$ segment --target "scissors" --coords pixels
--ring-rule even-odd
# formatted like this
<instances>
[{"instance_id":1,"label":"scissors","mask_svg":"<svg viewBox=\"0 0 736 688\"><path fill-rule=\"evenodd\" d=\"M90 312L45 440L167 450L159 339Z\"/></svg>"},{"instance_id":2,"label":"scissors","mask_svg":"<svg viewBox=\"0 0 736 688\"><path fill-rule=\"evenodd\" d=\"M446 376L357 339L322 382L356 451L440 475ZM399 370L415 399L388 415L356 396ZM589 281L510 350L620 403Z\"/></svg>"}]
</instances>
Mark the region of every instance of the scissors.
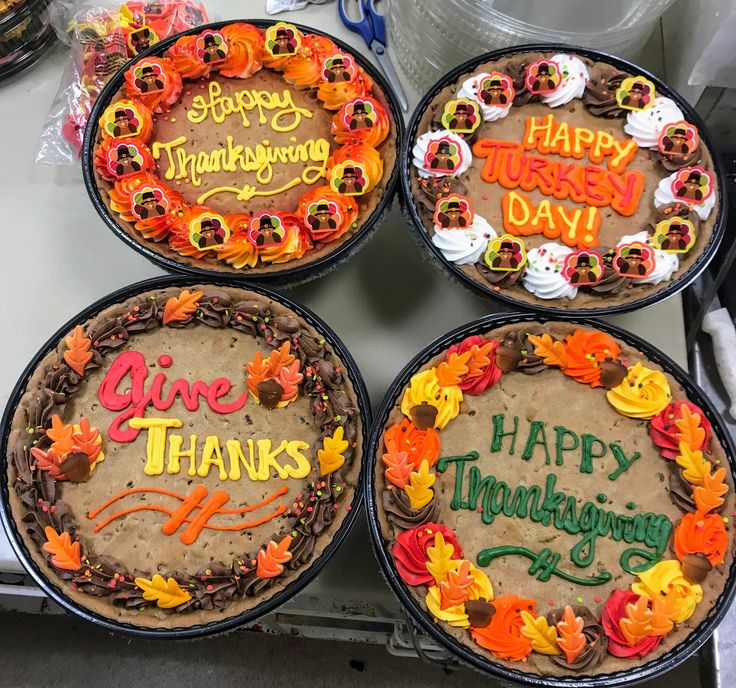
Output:
<instances>
[{"instance_id":1,"label":"scissors","mask_svg":"<svg viewBox=\"0 0 736 688\"><path fill-rule=\"evenodd\" d=\"M391 60L386 51L385 19L383 15L377 13L375 7L376 0L357 0L358 16L356 20L351 19L348 13L348 7L351 3L350 0L339 0L339 12L341 20L346 27L362 36L365 42L376 57L380 67L396 94L403 110L408 112L408 102Z\"/></svg>"}]
</instances>

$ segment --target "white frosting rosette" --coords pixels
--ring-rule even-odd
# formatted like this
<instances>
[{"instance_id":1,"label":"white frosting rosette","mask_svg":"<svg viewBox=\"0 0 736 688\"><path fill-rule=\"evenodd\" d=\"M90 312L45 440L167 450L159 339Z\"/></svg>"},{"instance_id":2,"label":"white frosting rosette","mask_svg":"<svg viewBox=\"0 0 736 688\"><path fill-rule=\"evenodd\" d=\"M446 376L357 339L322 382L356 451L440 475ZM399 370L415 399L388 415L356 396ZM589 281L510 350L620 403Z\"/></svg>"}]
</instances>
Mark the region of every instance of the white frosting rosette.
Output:
<instances>
[{"instance_id":1,"label":"white frosting rosette","mask_svg":"<svg viewBox=\"0 0 736 688\"><path fill-rule=\"evenodd\" d=\"M457 95L459 97L466 98L478 103L484 121L495 121L503 118L507 116L512 106L510 102L508 106L486 105L480 98L478 93L477 84L485 78L491 76L490 73L482 72L463 81Z\"/></svg>"},{"instance_id":2,"label":"white frosting rosette","mask_svg":"<svg viewBox=\"0 0 736 688\"><path fill-rule=\"evenodd\" d=\"M586 85L589 79L589 74L585 63L577 57L567 54L558 54L551 58L560 68L562 77L559 86L554 92L542 95L540 100L551 107L558 107L568 103L576 98L581 98L584 94Z\"/></svg>"},{"instance_id":3,"label":"white frosting rosette","mask_svg":"<svg viewBox=\"0 0 736 688\"><path fill-rule=\"evenodd\" d=\"M561 244L553 243L548 243L528 251L527 258L526 271L523 280L524 287L537 297L543 299L564 298L573 299L577 294L578 289L568 283L562 275L562 270L566 256L573 252L573 249Z\"/></svg>"},{"instance_id":4,"label":"white frosting rosette","mask_svg":"<svg viewBox=\"0 0 736 688\"><path fill-rule=\"evenodd\" d=\"M413 163L417 170L419 175L423 177L457 176L466 171L472 162L472 153L469 147L465 141L460 135L448 130L439 130L432 132L428 132L418 137L412 150L413 156ZM425 157L429 144L440 139L445 139L457 146L461 156L461 165L450 175L447 170L433 169L425 166Z\"/></svg>"},{"instance_id":5,"label":"white frosting rosette","mask_svg":"<svg viewBox=\"0 0 736 688\"><path fill-rule=\"evenodd\" d=\"M653 237L645 230L633 235L626 235L621 238L617 246L634 242L642 243L651 247L653 251L655 259L655 267L651 274L647 277L634 280L640 284L651 284L655 285L665 281L671 280L673 275L679 268L679 259L676 254L665 252L654 247L652 241Z\"/></svg>"},{"instance_id":6,"label":"white frosting rosette","mask_svg":"<svg viewBox=\"0 0 736 688\"><path fill-rule=\"evenodd\" d=\"M656 209L668 204L676 202L682 202L682 199L675 197L672 191L672 185L679 171L677 171L660 181L654 195L654 202ZM716 194L714 190L708 198L699 203L690 201L686 201L693 209L702 220L706 220L715 206L716 200Z\"/></svg>"},{"instance_id":7,"label":"white frosting rosette","mask_svg":"<svg viewBox=\"0 0 736 688\"><path fill-rule=\"evenodd\" d=\"M432 240L433 244L439 249L447 260L459 265L476 263L484 253L490 239L497 236L496 232L484 218L475 215L473 222L468 228L443 229L435 225Z\"/></svg>"},{"instance_id":8,"label":"white frosting rosette","mask_svg":"<svg viewBox=\"0 0 736 688\"><path fill-rule=\"evenodd\" d=\"M641 111L632 111L628 113L624 131L631 136L640 147L647 148L657 147L660 134L667 124L680 121L685 119L684 115L675 102L669 98L662 96L657 96L649 109Z\"/></svg>"}]
</instances>

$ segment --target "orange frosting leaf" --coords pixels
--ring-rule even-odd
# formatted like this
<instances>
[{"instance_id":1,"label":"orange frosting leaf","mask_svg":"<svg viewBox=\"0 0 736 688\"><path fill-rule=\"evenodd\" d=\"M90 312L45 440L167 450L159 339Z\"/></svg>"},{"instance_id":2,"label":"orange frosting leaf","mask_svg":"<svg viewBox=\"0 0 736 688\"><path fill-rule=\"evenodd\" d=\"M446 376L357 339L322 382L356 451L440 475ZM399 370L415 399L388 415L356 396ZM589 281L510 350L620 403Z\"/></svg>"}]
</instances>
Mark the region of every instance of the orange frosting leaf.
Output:
<instances>
[{"instance_id":1,"label":"orange frosting leaf","mask_svg":"<svg viewBox=\"0 0 736 688\"><path fill-rule=\"evenodd\" d=\"M277 380L283 389L282 400L290 400L294 398L298 395L298 386L305 377L299 371L300 361L296 360L290 365L281 369L277 377Z\"/></svg>"},{"instance_id":2,"label":"orange frosting leaf","mask_svg":"<svg viewBox=\"0 0 736 688\"><path fill-rule=\"evenodd\" d=\"M101 451L100 434L99 430L90 426L88 419L82 417L79 423L80 431L73 434L73 450L87 455L91 464L98 457Z\"/></svg>"},{"instance_id":3,"label":"orange frosting leaf","mask_svg":"<svg viewBox=\"0 0 736 688\"><path fill-rule=\"evenodd\" d=\"M583 633L584 622L581 617L576 617L571 606L567 605L564 610L563 617L557 624L557 629L558 633L557 644L564 652L568 663L572 664L584 649L586 644L586 639Z\"/></svg>"},{"instance_id":4,"label":"orange frosting leaf","mask_svg":"<svg viewBox=\"0 0 736 688\"><path fill-rule=\"evenodd\" d=\"M48 472L50 476L56 479L60 479L63 475L60 466L62 462L62 457L55 452L52 447L47 453L36 447L32 447L30 452L36 463L36 467L40 470Z\"/></svg>"},{"instance_id":5,"label":"orange frosting leaf","mask_svg":"<svg viewBox=\"0 0 736 688\"><path fill-rule=\"evenodd\" d=\"M563 368L567 365L567 357L565 345L562 341L553 340L547 332L540 336L529 334L528 338L535 347L534 353L543 358L543 362L547 365Z\"/></svg>"},{"instance_id":6,"label":"orange frosting leaf","mask_svg":"<svg viewBox=\"0 0 736 688\"><path fill-rule=\"evenodd\" d=\"M677 592L673 587L665 596L659 595L655 596L652 601L652 615L650 621L650 634L656 636L665 635L671 631L674 625L672 620L678 615L677 602Z\"/></svg>"},{"instance_id":7,"label":"orange frosting leaf","mask_svg":"<svg viewBox=\"0 0 736 688\"><path fill-rule=\"evenodd\" d=\"M258 397L258 392L257 388L260 383L268 379L270 372L270 368L268 362L263 360L262 352L259 349L255 354L252 362L248 363L246 366L248 376L247 383L252 394Z\"/></svg>"},{"instance_id":8,"label":"orange frosting leaf","mask_svg":"<svg viewBox=\"0 0 736 688\"><path fill-rule=\"evenodd\" d=\"M51 449L59 455L63 456L71 452L74 443L73 438L74 429L72 425L65 425L58 414L53 414L52 419L52 426L47 431L47 437L53 441Z\"/></svg>"},{"instance_id":9,"label":"orange frosting leaf","mask_svg":"<svg viewBox=\"0 0 736 688\"><path fill-rule=\"evenodd\" d=\"M395 451L390 451L382 455L382 461L387 467L384 473L385 478L394 485L402 489L409 484L410 475L414 470L414 466L408 457L408 453L404 451L399 452Z\"/></svg>"},{"instance_id":10,"label":"orange frosting leaf","mask_svg":"<svg viewBox=\"0 0 736 688\"><path fill-rule=\"evenodd\" d=\"M447 360L440 363L436 369L436 375L440 386L450 386L459 384L468 372L468 368L467 363L471 356L471 352L468 351L462 354L453 353L449 355Z\"/></svg>"},{"instance_id":11,"label":"orange frosting leaf","mask_svg":"<svg viewBox=\"0 0 736 688\"><path fill-rule=\"evenodd\" d=\"M493 350L494 342L489 340L481 346L473 345L469 351L470 357L467 362L468 371L467 378L472 378L479 377L490 364L491 360L490 356Z\"/></svg>"},{"instance_id":12,"label":"orange frosting leaf","mask_svg":"<svg viewBox=\"0 0 736 688\"><path fill-rule=\"evenodd\" d=\"M270 541L264 549L259 550L257 558L257 567L256 572L259 577L264 578L272 578L280 575L284 569L283 564L287 562L292 558L292 553L288 549L293 539L291 535L286 535L280 542Z\"/></svg>"},{"instance_id":13,"label":"orange frosting leaf","mask_svg":"<svg viewBox=\"0 0 736 688\"><path fill-rule=\"evenodd\" d=\"M184 289L178 297L172 296L166 303L163 316L163 324L166 325L172 322L181 322L187 320L189 316L197 310L199 300L202 296L204 292L198 291L189 292L189 290Z\"/></svg>"},{"instance_id":14,"label":"orange frosting leaf","mask_svg":"<svg viewBox=\"0 0 736 688\"><path fill-rule=\"evenodd\" d=\"M717 509L724 504L723 496L728 492L728 487L725 483L726 470L724 466L707 475L703 475L702 485L693 487L693 497L698 511L704 514Z\"/></svg>"},{"instance_id":15,"label":"orange frosting leaf","mask_svg":"<svg viewBox=\"0 0 736 688\"><path fill-rule=\"evenodd\" d=\"M622 632L627 641L633 646L637 644L642 638L653 635L651 624L653 613L649 606L649 602L648 598L642 595L637 599L636 603L630 603L626 605L626 618L621 619L619 625Z\"/></svg>"},{"instance_id":16,"label":"orange frosting leaf","mask_svg":"<svg viewBox=\"0 0 736 688\"><path fill-rule=\"evenodd\" d=\"M91 340L84 337L82 327L78 324L74 329L71 335L64 339L67 349L64 353L64 361L76 372L82 377L86 366L93 357L93 353L89 351L91 344Z\"/></svg>"},{"instance_id":17,"label":"orange frosting leaf","mask_svg":"<svg viewBox=\"0 0 736 688\"><path fill-rule=\"evenodd\" d=\"M700 414L692 412L686 403L680 406L681 412L681 418L675 420L675 424L678 430L676 437L678 442L686 444L690 450L695 451L703 449L706 434L704 429L701 425L701 418Z\"/></svg>"},{"instance_id":18,"label":"orange frosting leaf","mask_svg":"<svg viewBox=\"0 0 736 688\"><path fill-rule=\"evenodd\" d=\"M77 571L81 566L80 546L79 542L72 543L69 533L66 532L58 534L51 526L47 526L44 530L47 540L43 547L44 551L52 555L51 562L56 568L71 571Z\"/></svg>"},{"instance_id":19,"label":"orange frosting leaf","mask_svg":"<svg viewBox=\"0 0 736 688\"><path fill-rule=\"evenodd\" d=\"M470 562L464 559L456 571L452 570L448 571L446 579L439 584L441 599L441 609L446 609L463 604L470 596L470 589L474 582L474 580L470 574Z\"/></svg>"},{"instance_id":20,"label":"orange frosting leaf","mask_svg":"<svg viewBox=\"0 0 736 688\"><path fill-rule=\"evenodd\" d=\"M405 419L386 430L384 437L384 443L388 451L393 453L406 452L415 469L419 468L422 462L426 460L431 468L439 458L440 448L440 440L437 431L433 428L422 430L417 429L409 419Z\"/></svg>"},{"instance_id":21,"label":"orange frosting leaf","mask_svg":"<svg viewBox=\"0 0 736 688\"><path fill-rule=\"evenodd\" d=\"M268 361L270 375L276 377L282 369L290 367L295 362L295 358L290 352L290 348L291 346L289 341L285 341L279 348L271 352Z\"/></svg>"}]
</instances>

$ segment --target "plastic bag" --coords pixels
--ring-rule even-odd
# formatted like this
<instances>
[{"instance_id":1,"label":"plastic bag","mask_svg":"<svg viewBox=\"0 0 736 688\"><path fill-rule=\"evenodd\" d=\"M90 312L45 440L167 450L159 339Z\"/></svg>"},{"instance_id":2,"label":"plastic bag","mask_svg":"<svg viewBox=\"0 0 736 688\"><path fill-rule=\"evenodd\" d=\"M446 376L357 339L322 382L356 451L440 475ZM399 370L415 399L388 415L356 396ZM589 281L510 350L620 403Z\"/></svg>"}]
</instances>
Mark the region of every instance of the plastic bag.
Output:
<instances>
[{"instance_id":1,"label":"plastic bag","mask_svg":"<svg viewBox=\"0 0 736 688\"><path fill-rule=\"evenodd\" d=\"M66 0L53 0L49 17L59 37L71 47L71 54L41 135L36 157L38 164L74 164L80 156L85 127L93 104L106 83L129 59L159 40L209 21L205 7L193 0L153 0L149 2L131 1L109 8Z\"/></svg>"}]
</instances>

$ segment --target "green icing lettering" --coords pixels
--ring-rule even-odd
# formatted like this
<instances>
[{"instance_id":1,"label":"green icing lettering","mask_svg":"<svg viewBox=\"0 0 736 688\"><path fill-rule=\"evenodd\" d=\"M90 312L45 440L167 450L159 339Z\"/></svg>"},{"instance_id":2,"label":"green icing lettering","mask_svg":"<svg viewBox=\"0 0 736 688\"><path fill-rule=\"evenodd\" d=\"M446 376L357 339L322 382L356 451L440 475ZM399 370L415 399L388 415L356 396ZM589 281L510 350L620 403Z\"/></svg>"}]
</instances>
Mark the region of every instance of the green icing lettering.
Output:
<instances>
[{"instance_id":1,"label":"green icing lettering","mask_svg":"<svg viewBox=\"0 0 736 688\"><path fill-rule=\"evenodd\" d=\"M601 458L607 454L607 445L598 438L591 434L585 433L581 436L582 442L582 458L580 466L580 472L585 473L593 473L593 459ZM596 444L598 447L598 451L595 450Z\"/></svg>"},{"instance_id":2,"label":"green icing lettering","mask_svg":"<svg viewBox=\"0 0 736 688\"><path fill-rule=\"evenodd\" d=\"M545 465L550 465L550 457L546 439L545 424L541 421L535 420L531 422L528 438L521 456L522 460L530 460L533 455L535 446L540 445L543 447L545 456Z\"/></svg>"},{"instance_id":3,"label":"green icing lettering","mask_svg":"<svg viewBox=\"0 0 736 688\"><path fill-rule=\"evenodd\" d=\"M630 468L633 463L638 460L641 456L640 452L635 452L630 459L627 458L622 448L617 443L611 443L609 446L614 457L618 464L618 468L608 475L608 478L613 481L617 479L620 475Z\"/></svg>"},{"instance_id":4,"label":"green icing lettering","mask_svg":"<svg viewBox=\"0 0 736 688\"><path fill-rule=\"evenodd\" d=\"M496 414L492 417L493 433L490 452L495 453L502 451L504 437L511 436L511 443L508 453L511 457L514 453L516 440L518 432L519 419L516 415L514 418L512 431L505 431L505 414Z\"/></svg>"},{"instance_id":5,"label":"green icing lettering","mask_svg":"<svg viewBox=\"0 0 736 688\"><path fill-rule=\"evenodd\" d=\"M462 484L465 462L474 461L480 457L478 451L471 451L464 455L441 457L436 464L436 471L444 473L449 465L454 462L457 465L455 479L455 485L451 508L455 510L462 508L468 508L467 503L462 503Z\"/></svg>"},{"instance_id":6,"label":"green icing lettering","mask_svg":"<svg viewBox=\"0 0 736 688\"><path fill-rule=\"evenodd\" d=\"M580 446L580 441L576 433L562 426L555 426L556 440L556 465L562 466L564 462L563 456L563 452L576 450ZM572 440L572 444L565 444L565 439L566 437Z\"/></svg>"}]
</instances>

